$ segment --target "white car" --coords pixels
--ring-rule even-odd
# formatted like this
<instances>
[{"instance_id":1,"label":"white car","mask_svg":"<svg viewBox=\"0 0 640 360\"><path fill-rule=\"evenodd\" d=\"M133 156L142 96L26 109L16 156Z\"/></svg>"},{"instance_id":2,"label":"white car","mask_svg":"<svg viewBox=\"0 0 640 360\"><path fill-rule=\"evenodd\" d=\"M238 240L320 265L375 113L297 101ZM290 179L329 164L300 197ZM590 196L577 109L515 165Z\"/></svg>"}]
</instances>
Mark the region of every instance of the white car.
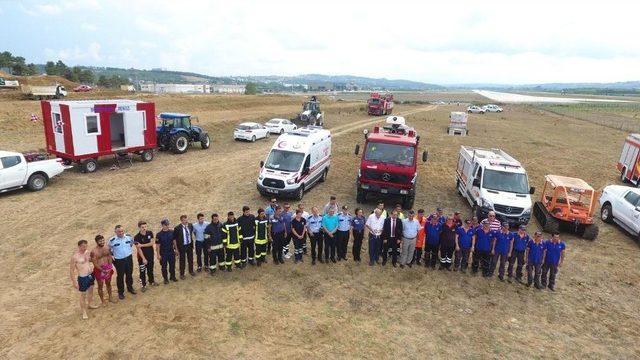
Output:
<instances>
[{"instance_id":1,"label":"white car","mask_svg":"<svg viewBox=\"0 0 640 360\"><path fill-rule=\"evenodd\" d=\"M265 138L269 138L270 134L269 130L264 126L260 124L251 122L246 122L244 123L238 124L234 130L234 140L246 140L254 142L258 139Z\"/></svg>"},{"instance_id":2,"label":"white car","mask_svg":"<svg viewBox=\"0 0 640 360\"><path fill-rule=\"evenodd\" d=\"M482 108L478 106L472 105L474 106L470 106L467 108L467 112L469 113L484 114L485 112L486 111Z\"/></svg>"},{"instance_id":3,"label":"white car","mask_svg":"<svg viewBox=\"0 0 640 360\"><path fill-rule=\"evenodd\" d=\"M71 168L71 166L65 166L62 159L40 160L40 156L35 157L29 161L22 153L4 151L0 151L0 193L25 187L33 191L38 191L44 189L51 178L60 174L66 169Z\"/></svg>"},{"instance_id":4,"label":"white car","mask_svg":"<svg viewBox=\"0 0 640 360\"><path fill-rule=\"evenodd\" d=\"M610 185L605 187L599 200L601 207L601 217L604 222L617 224L633 235L640 242L640 189L618 185Z\"/></svg>"},{"instance_id":5,"label":"white car","mask_svg":"<svg viewBox=\"0 0 640 360\"><path fill-rule=\"evenodd\" d=\"M284 119L274 118L265 123L265 127L267 128L270 133L281 134L292 131L297 129L297 126L288 119Z\"/></svg>"},{"instance_id":6,"label":"white car","mask_svg":"<svg viewBox=\"0 0 640 360\"><path fill-rule=\"evenodd\" d=\"M482 107L485 112L494 112L498 113L503 112L503 109L500 107L496 105L492 104L488 104Z\"/></svg>"}]
</instances>

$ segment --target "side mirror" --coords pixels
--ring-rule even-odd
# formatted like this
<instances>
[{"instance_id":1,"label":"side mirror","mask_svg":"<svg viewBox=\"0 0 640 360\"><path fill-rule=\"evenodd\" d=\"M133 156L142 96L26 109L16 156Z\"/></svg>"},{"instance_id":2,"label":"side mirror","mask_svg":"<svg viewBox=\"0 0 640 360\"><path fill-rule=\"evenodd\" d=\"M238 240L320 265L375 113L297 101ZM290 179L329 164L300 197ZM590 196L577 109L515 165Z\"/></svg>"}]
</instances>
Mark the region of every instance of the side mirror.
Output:
<instances>
[{"instance_id":1,"label":"side mirror","mask_svg":"<svg viewBox=\"0 0 640 360\"><path fill-rule=\"evenodd\" d=\"M473 180L473 184L471 184L475 187L480 187L480 180L481 179L477 178Z\"/></svg>"},{"instance_id":2,"label":"side mirror","mask_svg":"<svg viewBox=\"0 0 640 360\"><path fill-rule=\"evenodd\" d=\"M640 206L636 206L635 211L640 212Z\"/></svg>"},{"instance_id":3,"label":"side mirror","mask_svg":"<svg viewBox=\"0 0 640 360\"><path fill-rule=\"evenodd\" d=\"M531 187L529 191L529 194L533 195L535 192L535 187Z\"/></svg>"},{"instance_id":4,"label":"side mirror","mask_svg":"<svg viewBox=\"0 0 640 360\"><path fill-rule=\"evenodd\" d=\"M261 168L264 167L264 161L260 161L260 163L259 163Z\"/></svg>"},{"instance_id":5,"label":"side mirror","mask_svg":"<svg viewBox=\"0 0 640 360\"><path fill-rule=\"evenodd\" d=\"M422 161L425 162L427 161L428 157L428 153L425 149L425 151L423 151L422 156Z\"/></svg>"},{"instance_id":6,"label":"side mirror","mask_svg":"<svg viewBox=\"0 0 640 360\"><path fill-rule=\"evenodd\" d=\"M359 144L356 144L354 154L357 155L359 154L360 146Z\"/></svg>"},{"instance_id":7,"label":"side mirror","mask_svg":"<svg viewBox=\"0 0 640 360\"><path fill-rule=\"evenodd\" d=\"M363 132L365 140L367 139L369 131L367 130L369 129L364 129Z\"/></svg>"}]
</instances>

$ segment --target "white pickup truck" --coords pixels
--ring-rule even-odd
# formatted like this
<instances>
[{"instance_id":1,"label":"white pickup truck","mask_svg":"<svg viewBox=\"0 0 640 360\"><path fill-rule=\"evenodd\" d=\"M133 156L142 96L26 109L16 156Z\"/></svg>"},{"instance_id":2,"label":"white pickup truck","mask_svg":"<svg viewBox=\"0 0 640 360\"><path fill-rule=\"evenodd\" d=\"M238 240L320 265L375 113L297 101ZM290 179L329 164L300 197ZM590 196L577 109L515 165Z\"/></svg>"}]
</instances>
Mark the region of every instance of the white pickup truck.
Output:
<instances>
[{"instance_id":1,"label":"white pickup truck","mask_svg":"<svg viewBox=\"0 0 640 360\"><path fill-rule=\"evenodd\" d=\"M640 242L640 189L625 186L615 185L610 185L605 187L599 200L601 207L601 217L604 222L611 223L616 223L634 236Z\"/></svg>"},{"instance_id":2,"label":"white pickup truck","mask_svg":"<svg viewBox=\"0 0 640 360\"><path fill-rule=\"evenodd\" d=\"M65 166L62 159L58 159L40 160L38 156L30 157L16 152L0 151L0 193L25 187L33 191L37 191L42 190L46 186L50 179L72 166Z\"/></svg>"}]
</instances>

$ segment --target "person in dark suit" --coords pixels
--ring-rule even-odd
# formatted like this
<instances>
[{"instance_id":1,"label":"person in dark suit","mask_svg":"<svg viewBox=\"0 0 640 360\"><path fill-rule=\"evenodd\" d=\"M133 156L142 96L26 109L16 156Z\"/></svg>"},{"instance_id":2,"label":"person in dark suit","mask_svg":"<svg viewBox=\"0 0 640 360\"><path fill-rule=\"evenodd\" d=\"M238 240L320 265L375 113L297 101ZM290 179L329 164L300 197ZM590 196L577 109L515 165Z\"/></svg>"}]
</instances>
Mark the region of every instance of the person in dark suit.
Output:
<instances>
[{"instance_id":1,"label":"person in dark suit","mask_svg":"<svg viewBox=\"0 0 640 360\"><path fill-rule=\"evenodd\" d=\"M187 215L180 215L180 224L174 228L174 237L178 249L179 255L180 278L184 279L185 269L186 265L184 261L188 262L189 272L192 276L195 276L193 265L194 233L192 224L189 223L187 219Z\"/></svg>"},{"instance_id":2,"label":"person in dark suit","mask_svg":"<svg viewBox=\"0 0 640 360\"><path fill-rule=\"evenodd\" d=\"M402 222L398 217L398 211L393 210L390 217L386 218L384 222L382 234L383 248L382 256L383 260L382 265L386 264L389 253L391 253L392 265L396 268L398 254L397 250L400 245L403 231Z\"/></svg>"}]
</instances>

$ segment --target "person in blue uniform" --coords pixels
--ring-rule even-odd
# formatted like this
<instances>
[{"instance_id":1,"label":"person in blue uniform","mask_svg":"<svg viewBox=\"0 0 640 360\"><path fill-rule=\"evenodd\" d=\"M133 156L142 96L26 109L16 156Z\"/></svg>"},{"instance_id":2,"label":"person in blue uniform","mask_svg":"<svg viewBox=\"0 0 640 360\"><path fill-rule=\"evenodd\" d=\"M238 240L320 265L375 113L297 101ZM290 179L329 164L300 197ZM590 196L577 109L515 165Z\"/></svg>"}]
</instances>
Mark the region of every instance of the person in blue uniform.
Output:
<instances>
[{"instance_id":1,"label":"person in blue uniform","mask_svg":"<svg viewBox=\"0 0 640 360\"><path fill-rule=\"evenodd\" d=\"M534 284L535 288L539 289L543 289L540 282L541 278L541 268L544 256L545 246L544 242L542 240L542 233L539 231L535 231L533 240L528 242L525 255L527 260L526 270L527 272L527 286Z\"/></svg>"},{"instance_id":2,"label":"person in blue uniform","mask_svg":"<svg viewBox=\"0 0 640 360\"><path fill-rule=\"evenodd\" d=\"M541 284L543 288L548 285L549 290L555 291L556 279L559 267L561 267L564 261L566 245L560 240L560 236L558 232L554 232L552 239L545 242L545 254L542 269L542 277Z\"/></svg>"},{"instance_id":3,"label":"person in blue uniform","mask_svg":"<svg viewBox=\"0 0 640 360\"><path fill-rule=\"evenodd\" d=\"M480 267L483 277L489 277L491 273L491 252L494 244L496 233L490 230L490 225L488 221L482 221L481 228L476 230L476 240L475 249L473 250L472 269L472 273L477 273Z\"/></svg>"},{"instance_id":4,"label":"person in blue uniform","mask_svg":"<svg viewBox=\"0 0 640 360\"><path fill-rule=\"evenodd\" d=\"M126 287L128 292L135 295L136 293L133 287L133 281L132 270L133 272L132 250L134 245L133 240L124 230L121 225L117 225L114 230L116 235L109 240L109 244L114 260L114 265L116 269L118 295L120 300L124 300L125 282L126 277Z\"/></svg>"},{"instance_id":5,"label":"person in blue uniform","mask_svg":"<svg viewBox=\"0 0 640 360\"><path fill-rule=\"evenodd\" d=\"M515 280L518 282L522 282L523 268L525 261L525 252L530 239L529 235L527 234L525 225L520 225L518 231L513 234L513 250L509 259L507 274L509 281L513 277L513 273L514 267L516 268L515 273Z\"/></svg>"},{"instance_id":6,"label":"person in blue uniform","mask_svg":"<svg viewBox=\"0 0 640 360\"><path fill-rule=\"evenodd\" d=\"M352 236L354 240L353 239L352 253L354 261L359 262L361 261L361 249L364 236L365 224L367 219L363 216L363 210L359 208L355 208L355 215L351 221Z\"/></svg>"},{"instance_id":7,"label":"person in blue uniform","mask_svg":"<svg viewBox=\"0 0 640 360\"><path fill-rule=\"evenodd\" d=\"M322 255L323 251L323 237L324 239L322 228L322 217L319 213L319 209L315 206L311 208L312 214L308 217L307 222L307 226L308 232L310 239L311 245L311 249L312 265L316 265L316 259L322 263L323 261Z\"/></svg>"},{"instance_id":8,"label":"person in blue uniform","mask_svg":"<svg viewBox=\"0 0 640 360\"><path fill-rule=\"evenodd\" d=\"M165 285L169 284L169 280L177 282L175 269L176 255L178 254L178 250L173 230L169 227L170 223L168 219L163 219L161 222L161 230L156 235L156 252L161 264L161 269L164 282Z\"/></svg>"},{"instance_id":9,"label":"person in blue uniform","mask_svg":"<svg viewBox=\"0 0 640 360\"><path fill-rule=\"evenodd\" d=\"M495 236L496 240L493 247L492 252L493 258L492 262L491 277L494 273L497 266L498 269L498 277L500 281L504 281L505 268L506 260L510 257L513 245L513 234L509 230L509 224L503 221L501 229Z\"/></svg>"},{"instance_id":10,"label":"person in blue uniform","mask_svg":"<svg viewBox=\"0 0 640 360\"><path fill-rule=\"evenodd\" d=\"M287 236L285 221L283 215L283 211L282 207L278 205L273 216L270 220L271 230L271 235L273 246L272 255L274 264L284 264L283 253L283 248L285 240Z\"/></svg>"},{"instance_id":11,"label":"person in blue uniform","mask_svg":"<svg viewBox=\"0 0 640 360\"><path fill-rule=\"evenodd\" d=\"M440 242L440 234L442 230L442 223L439 222L440 217L436 216L431 216L427 223L425 227L425 231L426 237L425 241L424 264L425 268L430 266L433 269L435 269L438 258L438 253Z\"/></svg>"},{"instance_id":12,"label":"person in blue uniform","mask_svg":"<svg viewBox=\"0 0 640 360\"><path fill-rule=\"evenodd\" d=\"M464 221L463 225L457 228L458 240L456 247L458 249L455 254L454 271L461 271L462 273L466 273L469 263L469 259L475 244L475 236L476 230L471 227L471 220L468 219Z\"/></svg>"}]
</instances>

